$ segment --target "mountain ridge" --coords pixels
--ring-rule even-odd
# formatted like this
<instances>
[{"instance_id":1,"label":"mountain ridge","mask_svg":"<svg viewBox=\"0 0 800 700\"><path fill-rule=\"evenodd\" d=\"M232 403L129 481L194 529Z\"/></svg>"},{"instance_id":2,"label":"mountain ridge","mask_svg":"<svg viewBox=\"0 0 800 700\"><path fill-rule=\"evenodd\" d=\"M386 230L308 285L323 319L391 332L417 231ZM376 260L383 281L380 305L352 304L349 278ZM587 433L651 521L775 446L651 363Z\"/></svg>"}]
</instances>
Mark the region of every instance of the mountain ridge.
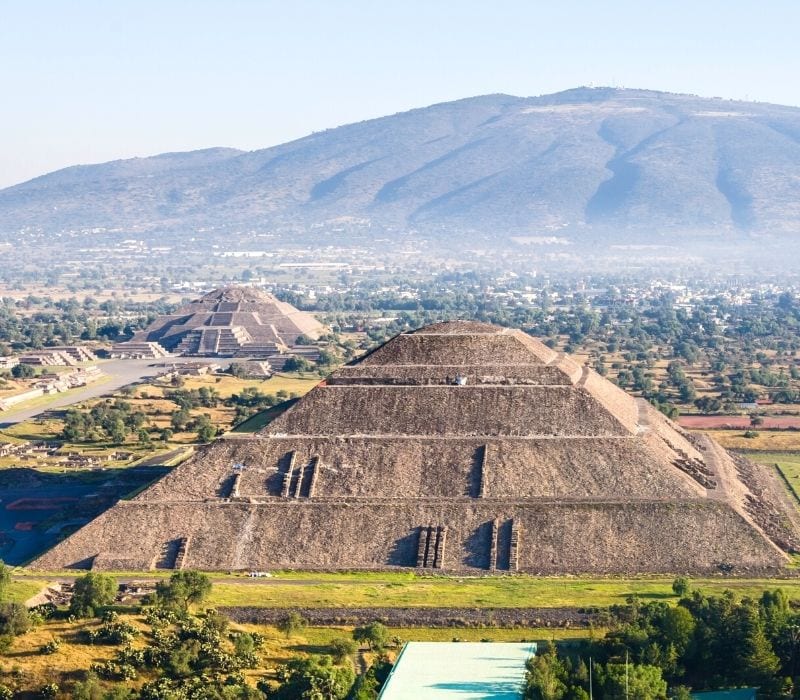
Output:
<instances>
[{"instance_id":1,"label":"mountain ridge","mask_svg":"<svg viewBox=\"0 0 800 700\"><path fill-rule=\"evenodd\" d=\"M238 228L309 230L350 220L378 231L462 232L497 238L551 234L594 240L638 238L644 240L675 234L732 237L795 234L800 202L800 108L638 89L584 87L536 97L490 94L446 102L320 131L286 143L249 152L223 147L73 166L0 190L0 233L7 234L29 227L50 231L96 228L137 231Z\"/></svg>"}]
</instances>

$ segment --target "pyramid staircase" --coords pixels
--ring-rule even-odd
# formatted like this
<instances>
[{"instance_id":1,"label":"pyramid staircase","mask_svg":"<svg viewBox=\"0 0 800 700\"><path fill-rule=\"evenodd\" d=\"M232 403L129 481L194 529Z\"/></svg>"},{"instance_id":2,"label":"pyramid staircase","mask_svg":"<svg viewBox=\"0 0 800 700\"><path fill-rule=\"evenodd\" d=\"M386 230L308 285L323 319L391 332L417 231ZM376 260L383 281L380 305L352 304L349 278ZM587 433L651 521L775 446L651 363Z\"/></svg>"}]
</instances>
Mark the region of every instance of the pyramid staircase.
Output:
<instances>
[{"instance_id":1,"label":"pyramid staircase","mask_svg":"<svg viewBox=\"0 0 800 700\"><path fill-rule=\"evenodd\" d=\"M246 328L239 326L231 327L202 327L194 329L185 335L175 349L176 353L184 355L213 356L235 356L246 345L252 340ZM222 314L214 314L219 317Z\"/></svg>"}]
</instances>

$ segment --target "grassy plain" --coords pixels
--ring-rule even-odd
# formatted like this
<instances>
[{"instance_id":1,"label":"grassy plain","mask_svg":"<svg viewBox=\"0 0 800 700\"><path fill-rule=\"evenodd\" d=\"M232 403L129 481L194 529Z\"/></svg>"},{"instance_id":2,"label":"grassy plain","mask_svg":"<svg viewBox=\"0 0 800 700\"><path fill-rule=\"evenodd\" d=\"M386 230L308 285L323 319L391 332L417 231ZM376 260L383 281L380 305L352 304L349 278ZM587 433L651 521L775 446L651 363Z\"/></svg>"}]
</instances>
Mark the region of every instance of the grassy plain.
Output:
<instances>
[{"instance_id":1,"label":"grassy plain","mask_svg":"<svg viewBox=\"0 0 800 700\"><path fill-rule=\"evenodd\" d=\"M751 438L744 437L744 430L715 430L692 431L706 433L727 449L733 449L750 452L800 452L800 431L780 430L764 430L756 429L757 435Z\"/></svg>"},{"instance_id":2,"label":"grassy plain","mask_svg":"<svg viewBox=\"0 0 800 700\"><path fill-rule=\"evenodd\" d=\"M48 582L42 578L26 578L24 579L14 579L9 583L4 595L4 600L23 603L43 590Z\"/></svg>"},{"instance_id":3,"label":"grassy plain","mask_svg":"<svg viewBox=\"0 0 800 700\"><path fill-rule=\"evenodd\" d=\"M761 464L770 465L776 465L783 476L790 490L797 500L800 506L800 452L747 452L746 455L751 459Z\"/></svg>"},{"instance_id":4,"label":"grassy plain","mask_svg":"<svg viewBox=\"0 0 800 700\"><path fill-rule=\"evenodd\" d=\"M403 641L452 641L456 639L467 642L474 641L508 642L587 639L604 635L604 630L540 628L504 628L492 627L470 628L445 628L389 627L390 637L397 637ZM348 626L314 627L307 627L297 634L289 638L284 637L275 627L260 625L236 625L236 629L262 633L266 639L263 655L268 663L284 663L299 654L318 653L328 653L331 642L339 638L351 638L353 628Z\"/></svg>"},{"instance_id":5,"label":"grassy plain","mask_svg":"<svg viewBox=\"0 0 800 700\"><path fill-rule=\"evenodd\" d=\"M215 583L210 603L217 606L244 606L282 608L433 607L494 608L539 607L547 608L605 606L624 603L627 597L634 594L644 600L673 600L672 577L626 579L606 578L546 578L522 576L503 578L433 578L377 573L360 579L337 576L321 577L317 580L296 581L280 580L264 584L224 580ZM765 589L783 588L790 597L800 599L800 579L777 580L767 579L733 579L721 578L693 580L693 587L707 594L718 594L729 588L742 596L760 596Z\"/></svg>"}]
</instances>

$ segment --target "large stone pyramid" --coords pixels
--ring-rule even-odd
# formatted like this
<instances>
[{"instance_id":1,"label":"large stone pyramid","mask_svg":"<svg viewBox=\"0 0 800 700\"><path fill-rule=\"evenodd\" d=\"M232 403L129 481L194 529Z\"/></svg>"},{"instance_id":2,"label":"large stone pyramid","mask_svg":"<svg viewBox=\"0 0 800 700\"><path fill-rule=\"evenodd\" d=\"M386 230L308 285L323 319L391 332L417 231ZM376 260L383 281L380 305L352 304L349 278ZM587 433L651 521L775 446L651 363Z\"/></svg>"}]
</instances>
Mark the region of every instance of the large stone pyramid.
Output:
<instances>
[{"instance_id":1,"label":"large stone pyramid","mask_svg":"<svg viewBox=\"0 0 800 700\"><path fill-rule=\"evenodd\" d=\"M253 287L240 286L217 289L177 309L173 314L161 316L131 339L130 343L156 342L168 351L189 355L218 356L243 356L273 353L294 345L302 334L316 340L325 329L313 316L277 299L264 291Z\"/></svg>"},{"instance_id":2,"label":"large stone pyramid","mask_svg":"<svg viewBox=\"0 0 800 700\"><path fill-rule=\"evenodd\" d=\"M734 458L709 438L689 436L643 401L635 400L599 375L519 331L468 322L448 322L398 336L354 363L339 370L253 437L220 439L129 502L124 500L36 560L33 568L91 567L106 569L196 568L210 570L290 568L359 569L407 567L429 570L564 573L763 571L784 567L795 544L796 515L782 488L768 471Z\"/></svg>"}]
</instances>

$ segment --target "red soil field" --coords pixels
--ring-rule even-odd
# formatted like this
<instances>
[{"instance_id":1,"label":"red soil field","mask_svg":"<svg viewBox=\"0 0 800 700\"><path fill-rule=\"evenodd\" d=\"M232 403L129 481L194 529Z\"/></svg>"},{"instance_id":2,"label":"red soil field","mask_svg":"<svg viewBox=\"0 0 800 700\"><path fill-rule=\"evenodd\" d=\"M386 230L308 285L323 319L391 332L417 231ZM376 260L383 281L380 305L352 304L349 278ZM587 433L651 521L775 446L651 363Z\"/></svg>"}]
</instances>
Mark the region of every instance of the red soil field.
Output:
<instances>
[{"instance_id":1,"label":"red soil field","mask_svg":"<svg viewBox=\"0 0 800 700\"><path fill-rule=\"evenodd\" d=\"M678 422L681 427L693 429L747 429L751 427L749 416L735 415L713 415L709 416L693 415L679 416ZM763 423L757 427L763 429L800 429L800 416L763 416Z\"/></svg>"},{"instance_id":2,"label":"red soil field","mask_svg":"<svg viewBox=\"0 0 800 700\"><path fill-rule=\"evenodd\" d=\"M78 498L62 497L55 498L21 498L14 501L6 506L6 510L42 510L57 509L69 503L76 502Z\"/></svg>"}]
</instances>

